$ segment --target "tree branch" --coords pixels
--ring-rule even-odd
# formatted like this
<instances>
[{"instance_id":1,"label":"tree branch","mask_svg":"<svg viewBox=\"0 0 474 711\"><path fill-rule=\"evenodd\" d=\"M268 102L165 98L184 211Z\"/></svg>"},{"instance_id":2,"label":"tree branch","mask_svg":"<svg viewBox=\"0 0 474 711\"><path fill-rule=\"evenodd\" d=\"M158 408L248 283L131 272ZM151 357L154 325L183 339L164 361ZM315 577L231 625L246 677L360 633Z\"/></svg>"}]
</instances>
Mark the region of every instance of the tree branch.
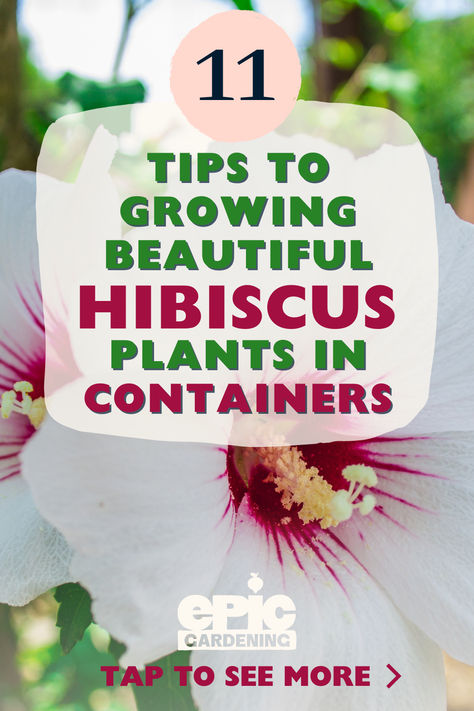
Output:
<instances>
[{"instance_id":1,"label":"tree branch","mask_svg":"<svg viewBox=\"0 0 474 711\"><path fill-rule=\"evenodd\" d=\"M118 46L112 70L112 81L117 82L121 64L125 50L129 37L130 28L133 20L151 0L143 0L140 2L137 0L126 0L125 14Z\"/></svg>"}]
</instances>

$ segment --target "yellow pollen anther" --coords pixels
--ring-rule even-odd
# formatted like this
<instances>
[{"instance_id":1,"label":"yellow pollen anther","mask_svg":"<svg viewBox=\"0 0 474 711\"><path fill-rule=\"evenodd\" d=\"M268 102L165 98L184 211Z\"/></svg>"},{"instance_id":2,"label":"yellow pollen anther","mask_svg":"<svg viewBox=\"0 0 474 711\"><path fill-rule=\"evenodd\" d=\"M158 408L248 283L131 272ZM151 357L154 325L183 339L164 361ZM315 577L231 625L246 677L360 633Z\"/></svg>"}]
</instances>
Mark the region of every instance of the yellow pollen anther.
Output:
<instances>
[{"instance_id":1,"label":"yellow pollen anther","mask_svg":"<svg viewBox=\"0 0 474 711\"><path fill-rule=\"evenodd\" d=\"M362 501L358 506L361 514L365 516L371 513L375 507L376 503L376 499L373 495L365 495Z\"/></svg>"},{"instance_id":2,"label":"yellow pollen anther","mask_svg":"<svg viewBox=\"0 0 474 711\"><path fill-rule=\"evenodd\" d=\"M14 390L3 392L1 400L1 412L2 418L8 418L13 408L17 396Z\"/></svg>"},{"instance_id":3,"label":"yellow pollen anther","mask_svg":"<svg viewBox=\"0 0 474 711\"><path fill-rule=\"evenodd\" d=\"M42 396L33 400L30 410L28 414L31 423L37 430L45 418L46 412L45 400Z\"/></svg>"},{"instance_id":4,"label":"yellow pollen anther","mask_svg":"<svg viewBox=\"0 0 474 711\"><path fill-rule=\"evenodd\" d=\"M340 490L335 492L330 505L332 517L339 523L348 520L351 518L353 511L353 505L350 500L349 492L345 490Z\"/></svg>"},{"instance_id":5,"label":"yellow pollen anther","mask_svg":"<svg viewBox=\"0 0 474 711\"><path fill-rule=\"evenodd\" d=\"M305 524L317 521L322 528L336 527L339 523L349 520L356 508L364 517L372 512L376 504L374 495L365 495L359 503L355 503L364 487L373 487L377 482L377 475L371 467L364 465L348 465L341 473L350 484L349 489L336 490L320 475L317 466L308 467L298 447L282 446L273 447L244 448L239 452L237 464L240 471L249 472L254 464L258 462L262 464L268 469L269 473L265 481L273 483L277 493L281 494L281 504L289 512L295 504L298 508L298 517ZM291 518L284 515L281 519L282 526L291 523ZM248 485L248 473L243 479Z\"/></svg>"},{"instance_id":6,"label":"yellow pollen anther","mask_svg":"<svg viewBox=\"0 0 474 711\"><path fill-rule=\"evenodd\" d=\"M31 393L33 390L33 386L30 382L26 381L19 381L15 383L14 383L13 387L16 392L27 393Z\"/></svg>"},{"instance_id":7,"label":"yellow pollen anther","mask_svg":"<svg viewBox=\"0 0 474 711\"><path fill-rule=\"evenodd\" d=\"M13 384L13 389L2 393L0 411L2 418L8 419L12 412L28 416L31 423L37 430L41 424L46 414L45 400L42 396L34 399L27 393L33 392L33 385L27 381L19 381ZM21 399L18 399L18 394L21 394Z\"/></svg>"},{"instance_id":8,"label":"yellow pollen anther","mask_svg":"<svg viewBox=\"0 0 474 711\"><path fill-rule=\"evenodd\" d=\"M341 475L348 481L362 484L363 486L372 487L377 484L377 475L372 467L362 464L358 464L354 465L349 465L344 468Z\"/></svg>"},{"instance_id":9,"label":"yellow pollen anther","mask_svg":"<svg viewBox=\"0 0 474 711\"><path fill-rule=\"evenodd\" d=\"M266 481L274 483L276 491L281 494L281 503L285 509L290 510L294 504L299 505L298 516L304 524L318 520L322 528L326 528L337 525L338 521L332 517L330 505L335 493L331 485L320 475L317 467L307 467L300 451L295 447L282 446L280 447L263 447L255 450L260 461L270 471Z\"/></svg>"}]
</instances>

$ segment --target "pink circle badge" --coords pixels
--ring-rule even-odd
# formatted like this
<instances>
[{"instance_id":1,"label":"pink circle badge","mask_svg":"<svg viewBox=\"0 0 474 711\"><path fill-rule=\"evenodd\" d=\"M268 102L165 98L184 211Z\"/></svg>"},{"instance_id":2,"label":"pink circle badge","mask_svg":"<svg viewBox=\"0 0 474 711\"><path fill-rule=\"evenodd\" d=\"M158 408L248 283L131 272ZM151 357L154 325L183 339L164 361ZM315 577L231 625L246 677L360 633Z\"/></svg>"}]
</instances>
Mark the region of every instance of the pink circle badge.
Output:
<instances>
[{"instance_id":1,"label":"pink circle badge","mask_svg":"<svg viewBox=\"0 0 474 711\"><path fill-rule=\"evenodd\" d=\"M203 133L216 140L229 141L250 140L269 133L282 123L294 107L301 84L301 68L297 50L284 30L268 18L256 12L234 10L212 16L187 34L179 46L173 58L171 74L171 88L176 102L191 124Z\"/></svg>"}]
</instances>

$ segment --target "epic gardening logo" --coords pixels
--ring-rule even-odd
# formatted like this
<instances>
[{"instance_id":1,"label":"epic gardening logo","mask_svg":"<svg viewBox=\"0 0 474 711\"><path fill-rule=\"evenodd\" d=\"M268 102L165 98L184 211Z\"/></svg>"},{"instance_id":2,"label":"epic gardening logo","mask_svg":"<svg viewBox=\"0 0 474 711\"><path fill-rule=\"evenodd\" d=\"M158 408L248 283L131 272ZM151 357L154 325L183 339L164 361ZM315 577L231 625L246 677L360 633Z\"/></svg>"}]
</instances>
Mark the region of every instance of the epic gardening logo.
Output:
<instances>
[{"instance_id":1,"label":"epic gardening logo","mask_svg":"<svg viewBox=\"0 0 474 711\"><path fill-rule=\"evenodd\" d=\"M292 599L287 595L277 594L265 599L259 593L264 583L257 573L252 573L247 585L252 593L246 597L242 595L215 595L210 599L202 595L191 595L184 598L178 608L178 618L182 628L178 632L178 650L202 649L225 650L241 649L252 650L296 650L296 632L292 629L296 616L296 608Z\"/></svg>"}]
</instances>

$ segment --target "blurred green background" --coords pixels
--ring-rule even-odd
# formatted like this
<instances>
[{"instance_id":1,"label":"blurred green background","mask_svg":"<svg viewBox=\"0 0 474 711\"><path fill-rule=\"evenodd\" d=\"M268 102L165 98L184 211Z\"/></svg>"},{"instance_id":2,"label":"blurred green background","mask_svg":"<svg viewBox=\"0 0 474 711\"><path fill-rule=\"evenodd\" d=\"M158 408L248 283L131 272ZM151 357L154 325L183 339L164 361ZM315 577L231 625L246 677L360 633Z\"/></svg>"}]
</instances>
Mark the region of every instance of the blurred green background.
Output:
<instances>
[{"instance_id":1,"label":"blurred green background","mask_svg":"<svg viewBox=\"0 0 474 711\"><path fill-rule=\"evenodd\" d=\"M460 216L474 223L474 4L469 0L298 0L272 0L272 4L247 0L174 0L178 11L188 11L190 27L214 12L234 7L261 10L284 26L298 45L303 67L301 98L344 102L391 108L410 123L424 147L438 159L445 194ZM159 84L152 90L149 61L135 52L135 62L127 61L127 53L141 20L153 29L153 23L166 34L173 19L164 0L82 0L80 7L72 0L0 0L0 169L11 167L34 170L42 138L49 124L64 113L112 105L140 102L160 91ZM136 709L131 688L106 689L100 665L113 664L107 633L92 624L67 656L62 653L56 621L57 603L50 593L19 610L0 605L0 711L123 711ZM108 49L92 77L87 60L68 67L66 53L61 61L61 39L65 44L78 30L68 19L68 6L96 23L98 10L103 5L100 45L93 56L101 58L101 46ZM474 670L447 660L450 711L474 711ZM91 57L94 39L84 35L83 60ZM155 74L166 85L169 66L158 64ZM56 48L56 71L48 57L48 38ZM45 28L41 18L57 17L57 23ZM106 22L112 8L114 21ZM149 708L161 708L153 700Z\"/></svg>"},{"instance_id":2,"label":"blurred green background","mask_svg":"<svg viewBox=\"0 0 474 711\"><path fill-rule=\"evenodd\" d=\"M301 98L364 104L392 108L410 123L425 148L438 159L446 196L462 217L474 221L474 6L472 0L275 0L268 2L254 0L254 8L268 13L283 24L297 17L292 39L297 39L303 66ZM158 0L82 0L82 15L93 23L102 18L91 9L103 5L105 13L113 13L113 21L103 26L99 41L96 34L84 37L83 57L91 56L91 44L104 44L103 56L95 48L94 56L101 67L100 80L87 74L91 63L75 61L74 70L67 66L67 51L59 73L44 68L41 55L50 56L52 47L61 52L60 36L64 43L74 40L74 27L67 24L67 7L71 8L71 23L79 16L75 0L61 0L62 12L54 12L55 0L0 0L0 167L34 169L42 137L50 122L64 113L117 104L140 102L147 98L150 59L133 49L134 62L127 68L127 53L141 22L158 25L161 32L156 41L163 43L163 30L169 22L176 24L176 15L170 18L170 3ZM193 7L197 22L216 11L236 6L242 9L252 9L252 0L175 0L187 13ZM51 22L50 37L46 37L41 14ZM162 79L166 82L169 69L163 61ZM203 13L195 12L201 4ZM29 22L22 23L23 13ZM36 30L42 42L37 43Z\"/></svg>"}]
</instances>

